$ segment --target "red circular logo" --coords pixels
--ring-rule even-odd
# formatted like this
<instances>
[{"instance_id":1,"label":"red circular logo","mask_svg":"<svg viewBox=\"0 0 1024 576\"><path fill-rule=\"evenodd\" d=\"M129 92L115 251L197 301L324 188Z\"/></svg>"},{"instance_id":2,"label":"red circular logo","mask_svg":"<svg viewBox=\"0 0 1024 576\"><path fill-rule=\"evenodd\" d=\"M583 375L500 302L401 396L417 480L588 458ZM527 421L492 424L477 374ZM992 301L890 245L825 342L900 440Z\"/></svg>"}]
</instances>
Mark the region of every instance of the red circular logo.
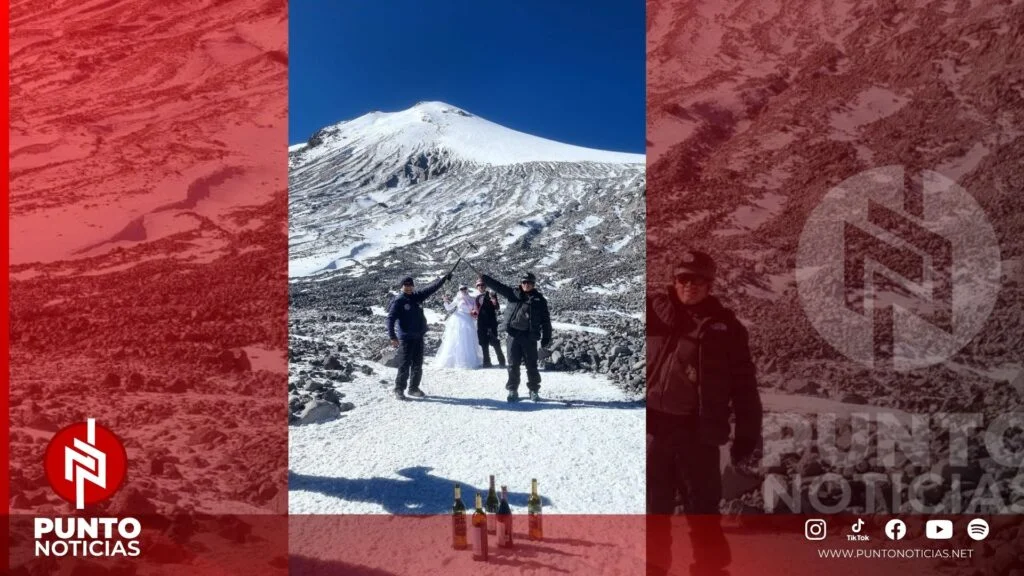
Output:
<instances>
[{"instance_id":1,"label":"red circular logo","mask_svg":"<svg viewBox=\"0 0 1024 576\"><path fill-rule=\"evenodd\" d=\"M127 463L127 453L122 442L113 432L90 419L86 422L70 425L57 432L47 446L44 463L47 478L54 491L63 499L75 505L77 509L108 499L119 489L126 475Z\"/></svg>"}]
</instances>

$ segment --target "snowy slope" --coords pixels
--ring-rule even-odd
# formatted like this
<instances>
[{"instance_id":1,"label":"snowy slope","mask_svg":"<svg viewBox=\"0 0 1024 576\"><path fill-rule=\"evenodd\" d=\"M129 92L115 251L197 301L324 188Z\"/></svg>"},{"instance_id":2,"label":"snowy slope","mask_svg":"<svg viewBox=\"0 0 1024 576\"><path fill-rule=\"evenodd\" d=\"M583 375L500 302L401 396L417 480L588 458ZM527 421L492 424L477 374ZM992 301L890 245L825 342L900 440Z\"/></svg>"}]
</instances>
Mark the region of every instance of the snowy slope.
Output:
<instances>
[{"instance_id":1,"label":"snowy slope","mask_svg":"<svg viewBox=\"0 0 1024 576\"><path fill-rule=\"evenodd\" d=\"M537 162L590 162L624 164L644 164L644 155L610 152L569 145L523 133L499 125L442 102L421 102L412 108L394 113L375 112L325 128L318 133L322 142L316 146L297 144L288 151L301 153L293 166L298 167L353 148L372 148L379 159L396 155L409 156L422 151L443 150L464 161L497 166Z\"/></svg>"},{"instance_id":2,"label":"snowy slope","mask_svg":"<svg viewBox=\"0 0 1024 576\"><path fill-rule=\"evenodd\" d=\"M651 282L666 282L680 245L695 245L717 256L721 280L716 292L747 323L760 384L784 394L810 394L826 400L901 410L911 414L972 413L992 418L1023 405L1016 384L1024 381L1021 365L1024 289L1020 269L1024 223L1020 217L1024 197L1022 67L1024 2L995 0L895 2L864 0L724 0L717 2L648 1L648 148L650 184L647 263ZM1003 275L998 303L977 338L944 363L916 371L898 371L879 362L873 370L849 360L825 342L811 324L798 296L796 254L807 219L828 192L851 176L886 165L903 166L912 179L931 169L957 181L981 206L999 236ZM911 294L900 281L876 283L876 293ZM946 461L948 439L932 445L932 462ZM885 471L910 477L920 474L909 462ZM950 482L940 494L947 511L956 509ZM877 322L876 343L892 334L887 322ZM981 456L969 465L1001 474ZM817 405L807 411L834 412L834 406ZM851 501L851 508L867 506L860 494ZM922 305L914 313L926 319L931 312ZM965 503L975 488L964 486ZM825 472L850 473L839 467Z\"/></svg>"},{"instance_id":3,"label":"snowy slope","mask_svg":"<svg viewBox=\"0 0 1024 576\"><path fill-rule=\"evenodd\" d=\"M495 474L499 484L509 485L512 507L523 509L531 478L537 477L547 513L630 514L644 512L644 491L609 487L638 487L645 483L645 410L606 380L581 374L543 372L542 393L546 401L536 404L527 400L510 406L504 399L505 371L497 369L468 371L432 369L427 357L422 387L428 398L401 402L389 397L395 370L374 365L389 384L381 384L379 376L361 376L335 388L357 407L336 421L291 428L290 433L290 512L300 514L413 513L443 513L450 508L453 483L461 483L468 502L477 490L485 491L488 474ZM572 399L569 406L559 400Z\"/></svg>"},{"instance_id":4,"label":"snowy slope","mask_svg":"<svg viewBox=\"0 0 1024 576\"><path fill-rule=\"evenodd\" d=\"M443 513L450 506L452 483L463 483L467 499L493 473L513 491L513 507L524 505L530 478L537 477L551 513L641 513L643 494L616 493L606 486L644 484L644 411L627 396L642 390L645 350L642 324L646 212L644 157L574 147L513 131L441 103L423 103L403 112L371 114L318 131L306 144L293 146L289 158L289 336L290 508L297 513ZM507 376L501 369L442 373L427 368L423 389L435 398L398 404L391 396L396 370L381 367L390 348L381 315L398 278L410 275L422 286L446 272L457 260L454 249L485 271L510 284L524 269L535 272L553 315L554 335L544 368L544 397L573 399L571 408L562 402L507 404L503 387ZM472 285L477 273L464 264L454 272L454 281L424 303L432 327L425 340L428 363L443 332L441 302L462 282ZM336 405L327 422L308 423L314 406Z\"/></svg>"},{"instance_id":5,"label":"snowy slope","mask_svg":"<svg viewBox=\"0 0 1024 576\"><path fill-rule=\"evenodd\" d=\"M648 104L649 174L648 269L656 283L681 244L696 245L716 255L723 281L716 290L752 326L751 341L760 362L787 358L762 372L762 382L776 382L781 372L820 381L834 396L870 391L874 401L912 404L915 409L930 410L933 403L905 393L907 387L931 396L939 380L950 382L942 401L965 402L958 383L968 379L983 389L1016 377L983 378L995 367L1020 364L1019 351L1021 282L1011 274L1004 274L1003 295L982 337L991 343L965 347L958 362L979 367L979 373L964 376L948 366L925 378L909 378L889 373L880 378L886 390L871 390L864 375L854 373L825 347L799 307L793 257L807 218L823 196L845 179L878 166L901 165L913 176L930 169L954 179L973 196L999 234L1004 268L1016 266L1021 252L1021 220L1010 215L1021 211L1023 108L1019 95L1024 73L1020 58L1024 38L1006 23L1024 19L1024 3L983 0L958 4L941 0L880 5L867 0L767 2L679 2L652 0L649 4L648 60ZM823 360L844 374L823 378L821 367L808 358ZM994 411L1006 408L1006 396L986 395ZM805 362L799 369L790 360Z\"/></svg>"},{"instance_id":6,"label":"snowy slope","mask_svg":"<svg viewBox=\"0 0 1024 576\"><path fill-rule=\"evenodd\" d=\"M289 158L290 277L366 276L368 272L386 271L395 274L411 268L432 274L451 259L446 249L454 247L489 264L535 268L545 282L572 277L583 286L603 284L609 278L596 275L598 268L618 278L633 278L642 273L645 175L644 156L594 150L559 143L511 130L444 103L428 102L394 114L376 112L320 130L305 144L293 146Z\"/></svg>"}]
</instances>

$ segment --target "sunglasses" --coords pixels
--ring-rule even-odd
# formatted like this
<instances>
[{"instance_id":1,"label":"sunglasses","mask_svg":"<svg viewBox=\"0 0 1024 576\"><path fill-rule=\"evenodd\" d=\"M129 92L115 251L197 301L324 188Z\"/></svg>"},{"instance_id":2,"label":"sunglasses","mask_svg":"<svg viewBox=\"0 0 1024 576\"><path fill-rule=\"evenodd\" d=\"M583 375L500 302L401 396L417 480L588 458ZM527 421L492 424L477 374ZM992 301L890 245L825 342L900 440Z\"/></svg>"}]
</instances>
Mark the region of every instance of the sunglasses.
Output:
<instances>
[{"instance_id":1,"label":"sunglasses","mask_svg":"<svg viewBox=\"0 0 1024 576\"><path fill-rule=\"evenodd\" d=\"M691 284L701 286L709 284L711 282L706 278L693 274L684 273L682 274L676 274L675 279L676 283L685 284Z\"/></svg>"},{"instance_id":2,"label":"sunglasses","mask_svg":"<svg viewBox=\"0 0 1024 576\"><path fill-rule=\"evenodd\" d=\"M533 281L528 280L524 280L520 282L522 283L521 284L535 285L535 282Z\"/></svg>"}]
</instances>

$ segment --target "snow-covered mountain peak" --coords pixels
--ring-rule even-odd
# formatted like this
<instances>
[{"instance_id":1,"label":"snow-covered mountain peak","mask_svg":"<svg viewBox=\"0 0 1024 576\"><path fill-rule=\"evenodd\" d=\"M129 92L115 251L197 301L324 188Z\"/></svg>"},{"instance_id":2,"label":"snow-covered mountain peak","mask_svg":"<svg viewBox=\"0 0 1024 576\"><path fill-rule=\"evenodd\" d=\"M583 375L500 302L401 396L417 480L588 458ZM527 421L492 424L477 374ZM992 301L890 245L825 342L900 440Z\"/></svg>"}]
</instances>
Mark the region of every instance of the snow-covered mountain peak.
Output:
<instances>
[{"instance_id":1,"label":"snow-covered mountain peak","mask_svg":"<svg viewBox=\"0 0 1024 576\"><path fill-rule=\"evenodd\" d=\"M510 129L443 102L426 101L399 112L374 112L320 130L306 143L291 147L291 167L295 169L330 156L370 153L378 159L403 162L420 154L445 158L450 162L463 162L495 166L522 164L534 162L587 162L617 164L644 164L645 155L603 151L561 143Z\"/></svg>"},{"instance_id":2,"label":"snow-covered mountain peak","mask_svg":"<svg viewBox=\"0 0 1024 576\"><path fill-rule=\"evenodd\" d=\"M402 112L375 112L320 130L307 144L294 147L290 156L289 187L289 274L293 281L292 305L299 310L329 302L336 309L341 297L358 311L381 305L380 295L405 274L426 281L453 266L452 248L483 269L507 279L528 269L537 274L541 289L558 301L560 311L615 310L609 314L638 314L642 310L645 239L645 156L598 151L562 144L509 129L443 102L422 102ZM470 270L462 265L459 282L472 282Z\"/></svg>"},{"instance_id":3,"label":"snow-covered mountain peak","mask_svg":"<svg viewBox=\"0 0 1024 576\"><path fill-rule=\"evenodd\" d=\"M421 101L407 111L417 111L423 114L435 116L439 114L454 114L465 117L470 117L473 115L458 107L439 101Z\"/></svg>"}]
</instances>

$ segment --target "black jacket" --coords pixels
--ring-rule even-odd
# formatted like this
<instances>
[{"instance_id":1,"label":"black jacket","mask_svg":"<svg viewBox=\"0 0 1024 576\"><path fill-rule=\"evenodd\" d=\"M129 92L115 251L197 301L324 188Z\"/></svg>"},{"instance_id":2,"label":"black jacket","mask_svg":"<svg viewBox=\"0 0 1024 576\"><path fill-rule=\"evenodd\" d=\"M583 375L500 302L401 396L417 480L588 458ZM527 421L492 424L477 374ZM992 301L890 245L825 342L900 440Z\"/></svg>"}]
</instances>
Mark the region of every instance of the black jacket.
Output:
<instances>
[{"instance_id":1,"label":"black jacket","mask_svg":"<svg viewBox=\"0 0 1024 576\"><path fill-rule=\"evenodd\" d=\"M718 445L727 443L730 431L730 414L735 413L735 430L732 452L735 457L742 458L749 455L761 443L762 405L757 388L756 371L749 351L749 333L732 312L711 295L697 307L698 316L684 308L672 291L650 295L648 299L647 314L648 374L647 409L674 414L682 396L673 393L686 377L680 374L683 336L697 329L697 353L698 422L701 442Z\"/></svg>"},{"instance_id":2,"label":"black jacket","mask_svg":"<svg viewBox=\"0 0 1024 576\"><path fill-rule=\"evenodd\" d=\"M500 304L494 303L488 294L481 294L476 297L476 304L478 309L477 322L477 331L485 333L489 330L493 331L497 336L498 320L498 316L500 313Z\"/></svg>"},{"instance_id":3,"label":"black jacket","mask_svg":"<svg viewBox=\"0 0 1024 576\"><path fill-rule=\"evenodd\" d=\"M507 332L514 336L522 333L510 326L521 306L529 306L530 326L527 336L534 340L538 340L543 344L549 343L552 336L552 329L547 301L539 290L535 289L528 293L518 287L512 288L486 275L481 275L482 280L489 287L509 301L505 313L503 324Z\"/></svg>"},{"instance_id":4,"label":"black jacket","mask_svg":"<svg viewBox=\"0 0 1024 576\"><path fill-rule=\"evenodd\" d=\"M428 327L421 303L441 288L447 277L442 277L429 285L410 294L400 293L391 303L388 308L387 327L389 338L403 340L421 339L427 333Z\"/></svg>"}]
</instances>

